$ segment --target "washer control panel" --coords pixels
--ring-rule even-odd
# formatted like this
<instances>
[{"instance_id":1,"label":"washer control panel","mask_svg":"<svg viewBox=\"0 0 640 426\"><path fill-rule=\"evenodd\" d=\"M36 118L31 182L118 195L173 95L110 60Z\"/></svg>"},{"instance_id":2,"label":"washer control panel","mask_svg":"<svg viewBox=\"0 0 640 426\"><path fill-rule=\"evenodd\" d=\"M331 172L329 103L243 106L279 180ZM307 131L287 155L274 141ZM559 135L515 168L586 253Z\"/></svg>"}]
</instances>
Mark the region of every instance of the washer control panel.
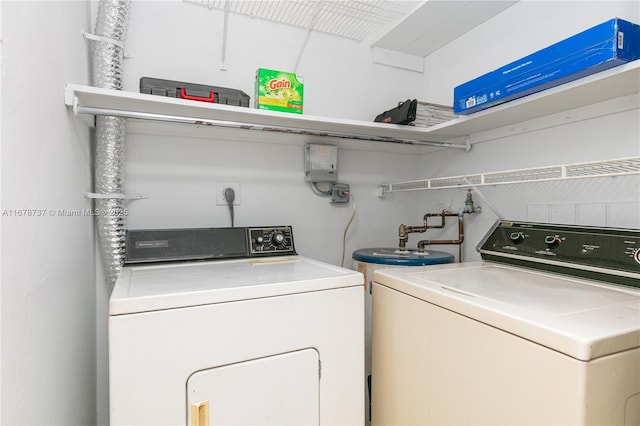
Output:
<instances>
[{"instance_id":1,"label":"washer control panel","mask_svg":"<svg viewBox=\"0 0 640 426\"><path fill-rule=\"evenodd\" d=\"M292 228L289 226L281 226L279 227L266 227L248 228L248 235L250 255L272 254L270 255L296 254L294 247Z\"/></svg>"},{"instance_id":2,"label":"washer control panel","mask_svg":"<svg viewBox=\"0 0 640 426\"><path fill-rule=\"evenodd\" d=\"M525 266L536 267L536 264L563 266L581 270L593 271L596 276L607 274L628 276L632 279L640 280L640 229L626 229L533 223L499 220L477 248L484 259L495 260L500 258L509 259L506 263L513 263ZM640 281L634 285L640 287Z\"/></svg>"}]
</instances>

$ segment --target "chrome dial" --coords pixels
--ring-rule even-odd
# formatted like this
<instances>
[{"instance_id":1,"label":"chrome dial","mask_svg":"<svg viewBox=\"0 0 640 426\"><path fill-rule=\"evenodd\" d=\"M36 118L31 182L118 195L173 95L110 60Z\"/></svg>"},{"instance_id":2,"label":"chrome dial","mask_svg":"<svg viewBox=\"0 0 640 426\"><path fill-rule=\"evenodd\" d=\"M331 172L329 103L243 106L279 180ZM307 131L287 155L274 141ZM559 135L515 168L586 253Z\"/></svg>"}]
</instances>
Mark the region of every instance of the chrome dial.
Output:
<instances>
[{"instance_id":1,"label":"chrome dial","mask_svg":"<svg viewBox=\"0 0 640 426\"><path fill-rule=\"evenodd\" d=\"M276 231L271 234L271 241L272 245L277 246L278 246L282 245L285 241L285 237L283 233L279 231Z\"/></svg>"}]
</instances>

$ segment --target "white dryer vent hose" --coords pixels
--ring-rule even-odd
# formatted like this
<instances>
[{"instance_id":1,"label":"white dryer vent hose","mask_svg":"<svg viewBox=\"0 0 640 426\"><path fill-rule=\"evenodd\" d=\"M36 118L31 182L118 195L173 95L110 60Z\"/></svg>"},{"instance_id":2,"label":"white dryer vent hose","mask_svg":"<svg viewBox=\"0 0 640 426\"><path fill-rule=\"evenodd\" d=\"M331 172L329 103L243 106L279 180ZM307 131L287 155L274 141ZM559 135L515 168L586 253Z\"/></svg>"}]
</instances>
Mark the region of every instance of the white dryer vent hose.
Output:
<instances>
[{"instance_id":1,"label":"white dryer vent hose","mask_svg":"<svg viewBox=\"0 0 640 426\"><path fill-rule=\"evenodd\" d=\"M92 65L92 84L96 87L122 90L122 74L124 54L124 46L129 18L130 1L100 0L94 33L98 37L90 42ZM124 166L125 118L109 116L96 116L96 138L94 191L99 194L124 194ZM125 200L116 198L95 199L96 207L100 213L96 217L100 249L107 285L111 291L124 262L125 244Z\"/></svg>"}]
</instances>

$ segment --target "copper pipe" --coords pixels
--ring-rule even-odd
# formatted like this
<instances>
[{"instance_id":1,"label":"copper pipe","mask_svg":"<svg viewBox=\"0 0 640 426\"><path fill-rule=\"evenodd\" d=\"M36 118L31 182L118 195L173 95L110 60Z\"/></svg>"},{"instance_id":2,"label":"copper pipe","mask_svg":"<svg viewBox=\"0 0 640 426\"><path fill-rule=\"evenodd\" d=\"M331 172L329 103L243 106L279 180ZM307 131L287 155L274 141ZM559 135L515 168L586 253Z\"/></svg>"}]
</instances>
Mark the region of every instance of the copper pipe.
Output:
<instances>
[{"instance_id":1,"label":"copper pipe","mask_svg":"<svg viewBox=\"0 0 640 426\"><path fill-rule=\"evenodd\" d=\"M459 255L459 261L462 262L462 244L464 240L463 218L465 214L480 212L480 208L474 206L470 189L467 194L464 208L460 209L458 213L449 212L444 210L440 213L428 213L423 216L423 226L409 226L401 224L398 231L399 237L399 244L400 250L405 250L409 232L410 233L418 232L422 233L429 229L438 228L444 228L445 224L445 217L450 216L458 216L458 239L454 240L423 240L418 242L417 246L419 252L424 252L426 245L458 245ZM429 226L427 223L429 217L437 217L438 215L442 218L440 225L433 225Z\"/></svg>"},{"instance_id":2,"label":"copper pipe","mask_svg":"<svg viewBox=\"0 0 640 426\"><path fill-rule=\"evenodd\" d=\"M418 251L423 253L425 245L460 245L463 243L464 239L463 214L449 214L449 216L458 216L458 239L454 240L422 240L417 243Z\"/></svg>"},{"instance_id":3,"label":"copper pipe","mask_svg":"<svg viewBox=\"0 0 640 426\"><path fill-rule=\"evenodd\" d=\"M458 213L449 212L444 210L439 213L426 213L423 218L423 226L410 226L401 224L398 231L399 239L399 248L402 250L406 248L406 244L408 240L408 233L423 233L430 229L439 229L445 227L445 217L450 216L458 216ZM441 217L442 219L440 225L428 225L428 217Z\"/></svg>"}]
</instances>

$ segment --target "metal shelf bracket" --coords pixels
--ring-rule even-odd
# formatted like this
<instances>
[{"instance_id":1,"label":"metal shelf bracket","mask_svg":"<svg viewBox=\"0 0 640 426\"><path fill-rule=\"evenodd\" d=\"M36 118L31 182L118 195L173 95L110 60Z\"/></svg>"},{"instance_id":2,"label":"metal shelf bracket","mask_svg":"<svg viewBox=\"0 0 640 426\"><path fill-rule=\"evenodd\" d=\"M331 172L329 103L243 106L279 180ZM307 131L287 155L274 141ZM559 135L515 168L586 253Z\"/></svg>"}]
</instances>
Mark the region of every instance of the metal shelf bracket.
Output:
<instances>
[{"instance_id":1,"label":"metal shelf bracket","mask_svg":"<svg viewBox=\"0 0 640 426\"><path fill-rule=\"evenodd\" d=\"M120 193L106 194L101 194L89 192L84 192L83 194L85 198L94 199L120 199L129 200L144 199L148 199L149 197L145 195L141 194L124 194Z\"/></svg>"}]
</instances>

